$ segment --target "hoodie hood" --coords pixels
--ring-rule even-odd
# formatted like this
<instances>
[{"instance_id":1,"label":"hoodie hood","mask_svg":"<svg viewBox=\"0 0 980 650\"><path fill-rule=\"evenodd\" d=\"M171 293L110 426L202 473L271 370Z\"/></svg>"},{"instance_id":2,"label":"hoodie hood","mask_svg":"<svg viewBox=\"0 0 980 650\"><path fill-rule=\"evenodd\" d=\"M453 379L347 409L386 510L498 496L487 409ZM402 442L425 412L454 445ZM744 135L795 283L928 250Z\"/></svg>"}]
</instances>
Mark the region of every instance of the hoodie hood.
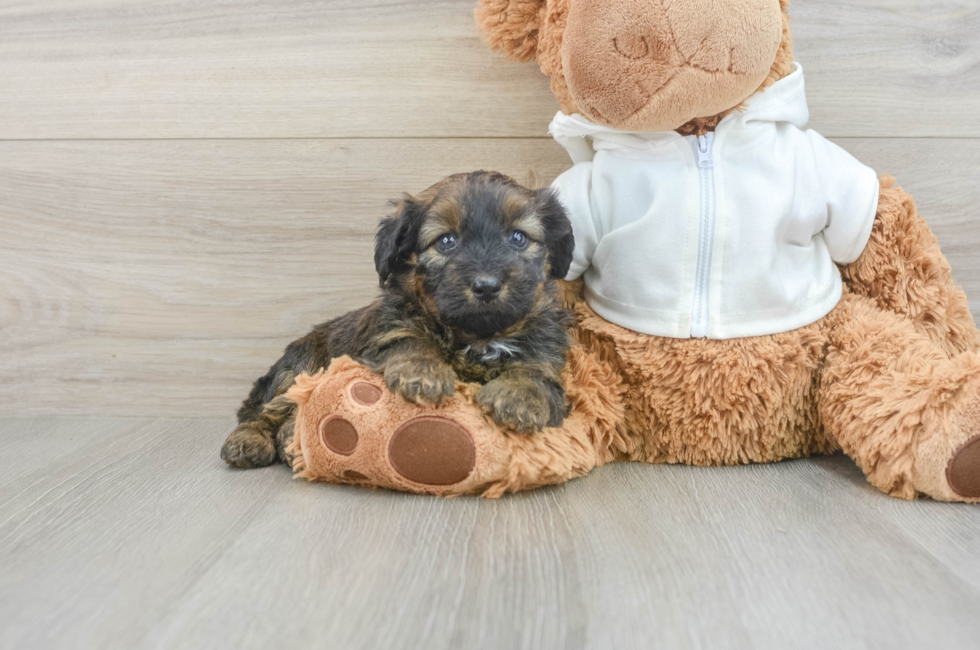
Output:
<instances>
[{"instance_id":1,"label":"hoodie hood","mask_svg":"<svg viewBox=\"0 0 980 650\"><path fill-rule=\"evenodd\" d=\"M580 114L567 115L559 111L549 126L549 134L565 148L574 163L591 161L596 151L629 149L638 151L654 149L676 141L683 137L675 131L655 132L627 132L592 122ZM742 108L725 117L719 124L716 131L735 128L743 128L755 122L787 122L801 129L805 127L809 119L802 66L794 62L791 73L767 89L760 90L744 102Z\"/></svg>"}]
</instances>

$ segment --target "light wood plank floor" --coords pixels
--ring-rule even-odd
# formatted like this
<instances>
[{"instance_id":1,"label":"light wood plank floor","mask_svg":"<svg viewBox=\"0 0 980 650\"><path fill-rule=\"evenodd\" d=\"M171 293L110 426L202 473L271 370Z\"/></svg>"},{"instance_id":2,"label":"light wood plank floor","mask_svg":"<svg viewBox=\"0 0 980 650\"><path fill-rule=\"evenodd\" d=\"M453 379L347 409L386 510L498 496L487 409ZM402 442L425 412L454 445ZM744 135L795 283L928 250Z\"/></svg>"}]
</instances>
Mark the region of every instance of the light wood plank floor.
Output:
<instances>
[{"instance_id":1,"label":"light wood plank floor","mask_svg":"<svg viewBox=\"0 0 980 650\"><path fill-rule=\"evenodd\" d=\"M1 422L0 476L0 648L182 648L509 649L596 648L976 648L980 637L980 507L893 501L872 489L848 458L834 457L756 467L706 469L628 464L609 466L565 486L490 501L468 498L448 500L294 481L284 466L240 473L223 467L215 452L230 419L116 419L32 418Z\"/></svg>"}]
</instances>

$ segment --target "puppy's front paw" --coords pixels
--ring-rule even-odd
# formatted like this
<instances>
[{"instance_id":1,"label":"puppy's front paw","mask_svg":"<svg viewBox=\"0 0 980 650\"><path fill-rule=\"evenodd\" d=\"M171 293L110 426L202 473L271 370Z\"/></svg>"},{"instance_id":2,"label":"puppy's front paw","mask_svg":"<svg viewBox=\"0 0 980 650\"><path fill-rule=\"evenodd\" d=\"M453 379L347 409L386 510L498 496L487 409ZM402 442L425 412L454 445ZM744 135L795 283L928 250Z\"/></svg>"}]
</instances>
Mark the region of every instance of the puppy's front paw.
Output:
<instances>
[{"instance_id":1,"label":"puppy's front paw","mask_svg":"<svg viewBox=\"0 0 980 650\"><path fill-rule=\"evenodd\" d=\"M246 423L238 426L227 438L221 450L221 458L233 467L244 469L263 467L273 464L276 459L276 448L271 438Z\"/></svg>"},{"instance_id":2,"label":"puppy's front paw","mask_svg":"<svg viewBox=\"0 0 980 650\"><path fill-rule=\"evenodd\" d=\"M475 398L477 402L493 419L499 426L512 429L521 433L530 433L539 431L550 424L551 416L551 404L545 388L541 383L531 380L521 381L505 378L498 378L489 382L480 389Z\"/></svg>"},{"instance_id":3,"label":"puppy's front paw","mask_svg":"<svg viewBox=\"0 0 980 650\"><path fill-rule=\"evenodd\" d=\"M402 397L407 401L422 404L441 404L455 393L456 374L452 367L440 360L427 357L415 357L407 356L391 359L385 364L384 379L390 391Z\"/></svg>"}]
</instances>

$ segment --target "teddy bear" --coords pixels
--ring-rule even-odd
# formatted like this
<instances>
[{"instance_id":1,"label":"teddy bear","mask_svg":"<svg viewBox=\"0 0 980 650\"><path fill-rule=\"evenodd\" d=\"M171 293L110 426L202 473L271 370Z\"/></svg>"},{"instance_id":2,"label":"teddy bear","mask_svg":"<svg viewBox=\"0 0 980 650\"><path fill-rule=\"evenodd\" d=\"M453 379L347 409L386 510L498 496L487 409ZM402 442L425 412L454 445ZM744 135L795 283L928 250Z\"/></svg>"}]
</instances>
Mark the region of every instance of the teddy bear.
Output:
<instances>
[{"instance_id":1,"label":"teddy bear","mask_svg":"<svg viewBox=\"0 0 980 650\"><path fill-rule=\"evenodd\" d=\"M478 493L488 496L567 481L613 460L706 466L763 463L842 451L854 460L874 487L894 497L980 503L980 332L935 238L907 193L808 129L802 66L794 60L788 0L508 0L479 0L475 15L486 44L515 61L539 63L561 108L549 128L574 163L553 185L572 219L576 241L574 261L562 289L564 303L574 312L573 343L563 377L572 409L563 426L528 435L501 430L472 402L476 387L460 383L450 402L437 408L408 404L387 392L382 380L346 357L324 371L300 377L288 394L299 405L292 451L296 473L312 480L369 485L439 495Z\"/></svg>"}]
</instances>

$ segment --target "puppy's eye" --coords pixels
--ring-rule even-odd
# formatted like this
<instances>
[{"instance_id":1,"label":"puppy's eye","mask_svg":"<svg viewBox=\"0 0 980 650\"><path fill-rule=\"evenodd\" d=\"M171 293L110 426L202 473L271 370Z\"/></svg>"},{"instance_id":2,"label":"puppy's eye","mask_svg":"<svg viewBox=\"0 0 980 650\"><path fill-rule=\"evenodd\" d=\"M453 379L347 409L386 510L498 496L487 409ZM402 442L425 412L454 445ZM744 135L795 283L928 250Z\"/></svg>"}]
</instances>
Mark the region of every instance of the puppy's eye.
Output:
<instances>
[{"instance_id":1,"label":"puppy's eye","mask_svg":"<svg viewBox=\"0 0 980 650\"><path fill-rule=\"evenodd\" d=\"M455 235L449 234L442 234L437 240L435 245L438 252L444 254L453 251L457 246L457 239Z\"/></svg>"},{"instance_id":2,"label":"puppy's eye","mask_svg":"<svg viewBox=\"0 0 980 650\"><path fill-rule=\"evenodd\" d=\"M511 245L518 249L522 250L528 246L528 236L522 231L517 230L510 233L508 240Z\"/></svg>"}]
</instances>

